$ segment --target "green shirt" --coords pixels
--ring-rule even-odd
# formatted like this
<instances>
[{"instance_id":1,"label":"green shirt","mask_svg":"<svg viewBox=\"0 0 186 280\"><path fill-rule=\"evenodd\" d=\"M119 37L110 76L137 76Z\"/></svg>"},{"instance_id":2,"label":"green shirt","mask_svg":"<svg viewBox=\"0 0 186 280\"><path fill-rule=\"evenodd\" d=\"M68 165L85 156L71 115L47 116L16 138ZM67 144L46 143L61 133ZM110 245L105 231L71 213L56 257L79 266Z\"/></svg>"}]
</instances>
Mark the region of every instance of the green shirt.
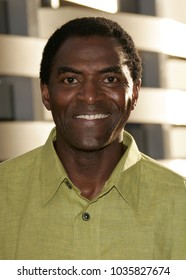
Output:
<instances>
[{"instance_id":1,"label":"green shirt","mask_svg":"<svg viewBox=\"0 0 186 280\"><path fill-rule=\"evenodd\" d=\"M14 159L0 164L0 259L91 259L186 259L186 194L185 179L173 172L163 167L153 160L139 152L134 140L128 133L124 132L124 143L128 148L99 195L90 201L82 197L79 191L69 179L52 145L55 138L55 129L50 135L45 145Z\"/></svg>"}]
</instances>

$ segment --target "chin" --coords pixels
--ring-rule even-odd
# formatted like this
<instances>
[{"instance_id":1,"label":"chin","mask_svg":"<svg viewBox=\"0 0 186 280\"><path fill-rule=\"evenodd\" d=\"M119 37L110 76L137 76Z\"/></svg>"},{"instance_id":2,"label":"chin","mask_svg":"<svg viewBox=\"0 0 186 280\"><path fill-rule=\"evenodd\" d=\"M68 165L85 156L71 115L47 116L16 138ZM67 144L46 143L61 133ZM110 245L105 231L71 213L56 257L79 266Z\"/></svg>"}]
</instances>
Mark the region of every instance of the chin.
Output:
<instances>
[{"instance_id":1,"label":"chin","mask_svg":"<svg viewBox=\"0 0 186 280\"><path fill-rule=\"evenodd\" d=\"M93 138L89 139L85 139L81 141L81 145L75 145L73 146L77 148L75 149L78 149L82 151L88 152L92 152L100 150L106 146L106 145L95 139L91 139Z\"/></svg>"}]
</instances>

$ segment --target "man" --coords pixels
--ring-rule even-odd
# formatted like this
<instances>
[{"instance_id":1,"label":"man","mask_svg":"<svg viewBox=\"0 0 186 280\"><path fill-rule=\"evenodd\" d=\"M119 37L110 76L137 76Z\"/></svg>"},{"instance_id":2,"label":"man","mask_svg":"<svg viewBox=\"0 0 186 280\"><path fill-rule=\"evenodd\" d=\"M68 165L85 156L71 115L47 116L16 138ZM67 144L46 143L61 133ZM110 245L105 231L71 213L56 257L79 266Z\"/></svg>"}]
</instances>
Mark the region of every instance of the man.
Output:
<instances>
[{"instance_id":1,"label":"man","mask_svg":"<svg viewBox=\"0 0 186 280\"><path fill-rule=\"evenodd\" d=\"M45 47L43 54L40 73L42 99L46 109L51 110L56 127L51 133L45 145L19 157L1 164L0 173L1 192L0 199L0 255L1 259L182 259L186 258L186 198L185 179L161 166L156 162L139 152L133 138L127 133L123 129L137 101L141 83L141 61L132 39L116 22L103 18L81 18L69 22L54 32Z\"/></svg>"}]
</instances>

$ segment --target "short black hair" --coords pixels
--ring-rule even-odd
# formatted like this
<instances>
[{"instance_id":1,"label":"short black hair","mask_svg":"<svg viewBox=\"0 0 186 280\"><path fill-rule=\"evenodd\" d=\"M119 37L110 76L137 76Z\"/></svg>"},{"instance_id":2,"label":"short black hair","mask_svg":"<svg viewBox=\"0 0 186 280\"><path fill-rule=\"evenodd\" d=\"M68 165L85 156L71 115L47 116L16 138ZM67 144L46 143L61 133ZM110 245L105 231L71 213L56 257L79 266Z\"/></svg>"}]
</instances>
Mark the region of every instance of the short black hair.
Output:
<instances>
[{"instance_id":1,"label":"short black hair","mask_svg":"<svg viewBox=\"0 0 186 280\"><path fill-rule=\"evenodd\" d=\"M67 39L71 37L88 37L97 36L115 38L121 45L126 58L126 64L128 65L134 84L142 75L142 64L141 59L133 41L130 35L116 22L106 18L102 17L85 17L72 20L63 25L54 32L49 39L44 49L40 67L40 77L41 83L45 84L49 83L50 74L54 59L60 47L64 42Z\"/></svg>"}]
</instances>

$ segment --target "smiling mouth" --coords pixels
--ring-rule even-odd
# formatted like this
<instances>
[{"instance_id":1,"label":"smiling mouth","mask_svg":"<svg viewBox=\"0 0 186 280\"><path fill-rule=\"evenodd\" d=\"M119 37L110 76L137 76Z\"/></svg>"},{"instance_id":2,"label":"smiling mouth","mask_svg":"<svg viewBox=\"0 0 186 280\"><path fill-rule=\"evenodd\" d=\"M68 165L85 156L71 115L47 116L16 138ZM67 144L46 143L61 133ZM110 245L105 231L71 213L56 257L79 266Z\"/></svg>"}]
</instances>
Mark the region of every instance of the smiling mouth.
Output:
<instances>
[{"instance_id":1,"label":"smiling mouth","mask_svg":"<svg viewBox=\"0 0 186 280\"><path fill-rule=\"evenodd\" d=\"M110 115L111 114L94 114L88 115L90 114L85 114L83 115L79 115L75 116L76 119L80 119L91 120L96 120L108 118Z\"/></svg>"}]
</instances>

